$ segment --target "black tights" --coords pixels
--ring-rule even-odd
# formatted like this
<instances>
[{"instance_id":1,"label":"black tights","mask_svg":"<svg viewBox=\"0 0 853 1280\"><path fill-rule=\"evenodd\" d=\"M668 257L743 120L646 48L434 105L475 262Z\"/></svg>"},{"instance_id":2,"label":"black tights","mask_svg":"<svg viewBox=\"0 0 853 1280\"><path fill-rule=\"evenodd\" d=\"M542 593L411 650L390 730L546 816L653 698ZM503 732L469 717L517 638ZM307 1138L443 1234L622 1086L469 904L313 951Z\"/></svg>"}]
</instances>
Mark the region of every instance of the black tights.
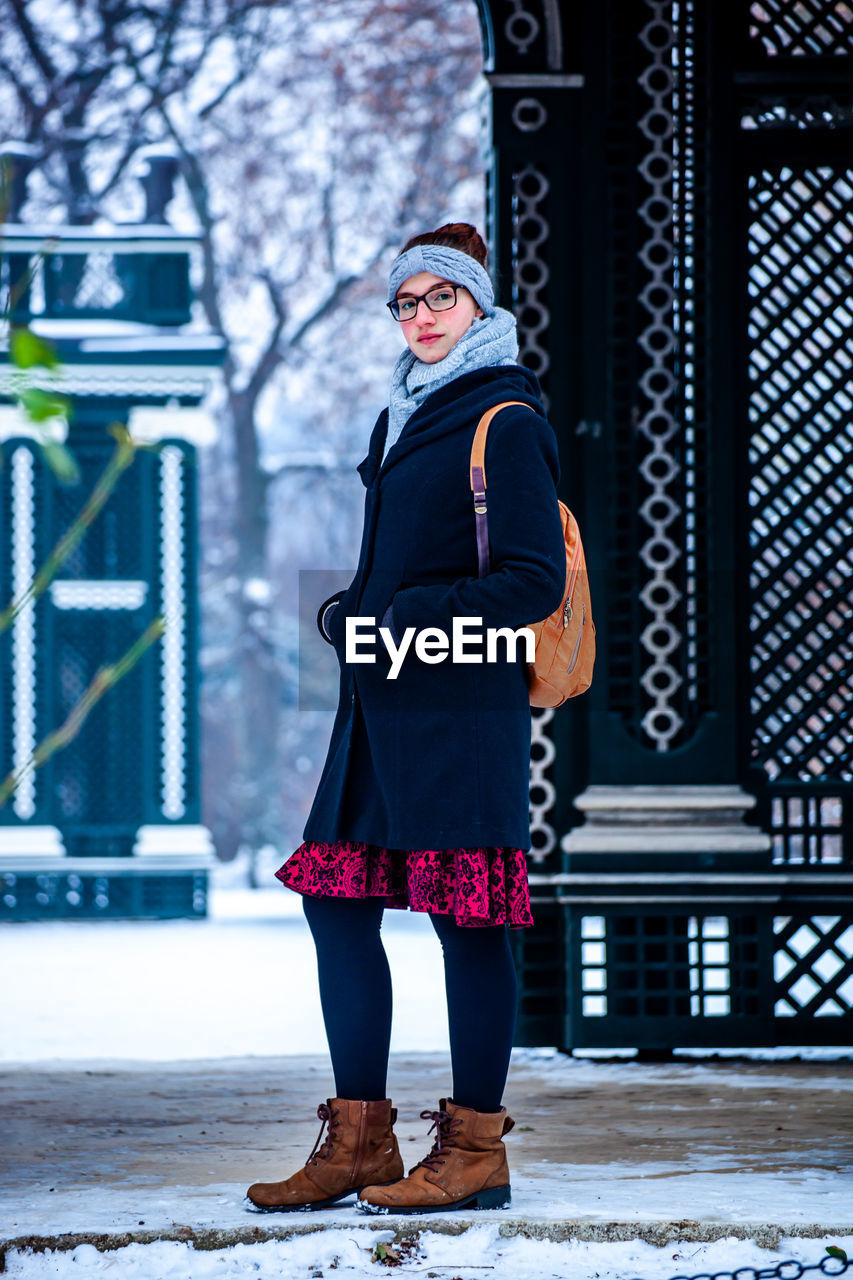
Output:
<instances>
[{"instance_id":1,"label":"black tights","mask_svg":"<svg viewBox=\"0 0 853 1280\"><path fill-rule=\"evenodd\" d=\"M389 965L380 934L383 912L383 900L303 896L304 911L317 949L320 996L338 1097L366 1100L385 1099L392 1012L392 993ZM505 926L462 927L450 915L429 915L443 948L453 1083L452 1101L485 1113L499 1111L508 1069L517 1005L517 981Z\"/></svg>"}]
</instances>

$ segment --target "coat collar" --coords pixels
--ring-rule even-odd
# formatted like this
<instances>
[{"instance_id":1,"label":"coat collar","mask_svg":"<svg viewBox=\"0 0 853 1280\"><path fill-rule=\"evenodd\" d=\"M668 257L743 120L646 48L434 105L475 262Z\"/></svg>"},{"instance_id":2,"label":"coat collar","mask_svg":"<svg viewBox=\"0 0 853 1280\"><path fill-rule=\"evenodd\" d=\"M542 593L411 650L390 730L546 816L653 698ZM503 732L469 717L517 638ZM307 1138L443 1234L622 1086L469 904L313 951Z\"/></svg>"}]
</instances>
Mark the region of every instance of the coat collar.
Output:
<instances>
[{"instance_id":1,"label":"coat collar","mask_svg":"<svg viewBox=\"0 0 853 1280\"><path fill-rule=\"evenodd\" d=\"M371 434L368 449L368 454L358 466L357 470L365 487L369 489L373 484L381 464L382 454L388 423L388 409L384 408L381 412Z\"/></svg>"},{"instance_id":2,"label":"coat collar","mask_svg":"<svg viewBox=\"0 0 853 1280\"><path fill-rule=\"evenodd\" d=\"M372 432L367 456L357 468L366 487L371 488L381 468L383 475L401 459L422 446L476 422L489 408L503 400L521 400L544 416L538 380L533 373L519 365L482 368L466 373L430 395L408 420L399 438L390 449L383 463L382 457L388 422L388 409L382 409Z\"/></svg>"}]
</instances>

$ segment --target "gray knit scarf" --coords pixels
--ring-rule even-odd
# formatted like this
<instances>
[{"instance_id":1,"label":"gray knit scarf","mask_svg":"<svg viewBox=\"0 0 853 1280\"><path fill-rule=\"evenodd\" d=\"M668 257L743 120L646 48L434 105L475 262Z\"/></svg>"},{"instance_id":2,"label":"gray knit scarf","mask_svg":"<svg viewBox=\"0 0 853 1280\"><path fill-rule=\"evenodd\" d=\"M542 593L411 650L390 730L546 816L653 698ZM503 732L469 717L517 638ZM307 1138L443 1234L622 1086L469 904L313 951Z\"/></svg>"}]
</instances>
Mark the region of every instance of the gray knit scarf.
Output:
<instances>
[{"instance_id":1,"label":"gray knit scarf","mask_svg":"<svg viewBox=\"0 0 853 1280\"><path fill-rule=\"evenodd\" d=\"M470 327L454 345L443 359L431 364L420 361L408 347L402 352L392 372L389 401L389 417L383 459L398 439L408 419L430 394L462 375L476 369L517 363L518 345L515 316L496 306L490 316L474 319Z\"/></svg>"}]
</instances>

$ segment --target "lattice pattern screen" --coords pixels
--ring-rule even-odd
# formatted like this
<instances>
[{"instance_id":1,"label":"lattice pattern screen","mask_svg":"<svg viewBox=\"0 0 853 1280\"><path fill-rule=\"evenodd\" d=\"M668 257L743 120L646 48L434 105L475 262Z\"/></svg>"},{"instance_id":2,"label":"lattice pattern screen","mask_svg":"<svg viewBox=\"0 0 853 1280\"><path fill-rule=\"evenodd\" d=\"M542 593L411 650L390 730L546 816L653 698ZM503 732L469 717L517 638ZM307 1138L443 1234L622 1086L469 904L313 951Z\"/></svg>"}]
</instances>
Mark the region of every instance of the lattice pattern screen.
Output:
<instances>
[{"instance_id":1,"label":"lattice pattern screen","mask_svg":"<svg viewBox=\"0 0 853 1280\"><path fill-rule=\"evenodd\" d=\"M515 1043L538 1044L558 1041L560 1036L560 1012L563 1008L566 977L563 961L562 940L564 924L564 911L555 903L536 901L534 897L535 930L511 930L510 942L520 982L519 1004L517 1030L521 1037Z\"/></svg>"},{"instance_id":2,"label":"lattice pattern screen","mask_svg":"<svg viewBox=\"0 0 853 1280\"><path fill-rule=\"evenodd\" d=\"M782 55L817 56L850 55L853 51L853 12L846 0L834 3L830 0L756 0L749 7L749 34L752 41L759 45L765 56L774 57Z\"/></svg>"},{"instance_id":3,"label":"lattice pattern screen","mask_svg":"<svg viewBox=\"0 0 853 1280\"><path fill-rule=\"evenodd\" d=\"M581 915L572 970L580 977L580 1016L585 1019L637 1019L639 1043L644 1019L685 1019L743 1017L762 1018L772 1044L772 1028L781 1019L848 1018L853 1010L853 925L850 914L814 915L801 907L791 916L743 915L686 915L680 913Z\"/></svg>"},{"instance_id":4,"label":"lattice pattern screen","mask_svg":"<svg viewBox=\"0 0 853 1280\"><path fill-rule=\"evenodd\" d=\"M851 246L853 242L853 170L803 167L760 171L749 179L750 417L751 592L753 752L771 780L853 779L853 339Z\"/></svg>"},{"instance_id":5,"label":"lattice pattern screen","mask_svg":"<svg viewBox=\"0 0 853 1280\"><path fill-rule=\"evenodd\" d=\"M582 1017L587 1018L612 1017L629 1019L719 1017L756 1012L759 977L757 923L754 917L699 916L663 913L581 917L579 958Z\"/></svg>"},{"instance_id":6,"label":"lattice pattern screen","mask_svg":"<svg viewBox=\"0 0 853 1280\"><path fill-rule=\"evenodd\" d=\"M819 93L815 91L799 92L789 90L781 91L778 86L766 86L743 95L740 111L740 124L742 129L821 129L853 126L853 96L848 92Z\"/></svg>"},{"instance_id":7,"label":"lattice pattern screen","mask_svg":"<svg viewBox=\"0 0 853 1280\"><path fill-rule=\"evenodd\" d=\"M853 796L827 795L817 791L795 795L773 796L771 804L773 858L774 864L810 867L852 865L853 861Z\"/></svg>"},{"instance_id":8,"label":"lattice pattern screen","mask_svg":"<svg viewBox=\"0 0 853 1280\"><path fill-rule=\"evenodd\" d=\"M774 1011L777 1017L807 1016L828 1017L849 1014L853 1008L853 927L848 916L810 917L806 922L799 918L779 917L774 920L775 947L774 956L774 974L777 995Z\"/></svg>"},{"instance_id":9,"label":"lattice pattern screen","mask_svg":"<svg viewBox=\"0 0 853 1280\"><path fill-rule=\"evenodd\" d=\"M141 633L150 614L149 587L145 580L146 548L145 473L151 460L143 457L125 474L92 528L74 549L51 587L53 653L48 678L54 718L60 724L80 699L99 666L117 660ZM54 758L53 769L54 822L64 831L66 846L71 853L130 854L133 831L144 815L144 761L145 687L142 669L129 672L93 710L73 743ZM80 439L72 446L81 474L81 484L73 487L53 487L55 535L69 527L80 509L81 495L91 491L109 456L103 445ZM94 840L81 827L100 828Z\"/></svg>"},{"instance_id":10,"label":"lattice pattern screen","mask_svg":"<svg viewBox=\"0 0 853 1280\"><path fill-rule=\"evenodd\" d=\"M142 762L143 727L146 713L144 681L140 668L129 672L92 711L73 744L54 758L54 818L60 827L86 824L103 831L92 851L107 853L104 841L109 841L111 854L130 854L133 833L143 814L144 769ZM53 694L57 720L63 721L82 695L101 663L121 657L141 632L139 611L78 609L57 611ZM67 835L66 846L72 853L89 853L88 838ZM112 824L124 831L114 842L106 829Z\"/></svg>"}]
</instances>

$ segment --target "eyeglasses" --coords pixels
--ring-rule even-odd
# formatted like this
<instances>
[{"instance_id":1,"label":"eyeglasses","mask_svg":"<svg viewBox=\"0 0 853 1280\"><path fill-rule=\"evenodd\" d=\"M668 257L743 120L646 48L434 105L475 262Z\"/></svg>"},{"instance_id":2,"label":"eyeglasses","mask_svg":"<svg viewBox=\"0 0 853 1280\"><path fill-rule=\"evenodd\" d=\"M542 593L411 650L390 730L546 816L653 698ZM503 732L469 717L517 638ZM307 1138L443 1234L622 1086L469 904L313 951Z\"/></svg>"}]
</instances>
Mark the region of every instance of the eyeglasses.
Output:
<instances>
[{"instance_id":1,"label":"eyeglasses","mask_svg":"<svg viewBox=\"0 0 853 1280\"><path fill-rule=\"evenodd\" d=\"M397 298L386 304L395 320L402 322L415 318L421 301L425 302L428 309L433 312L440 312L448 310L455 306L457 301L457 291L461 286L453 284L444 284L432 287L426 294L418 296L408 295Z\"/></svg>"}]
</instances>

